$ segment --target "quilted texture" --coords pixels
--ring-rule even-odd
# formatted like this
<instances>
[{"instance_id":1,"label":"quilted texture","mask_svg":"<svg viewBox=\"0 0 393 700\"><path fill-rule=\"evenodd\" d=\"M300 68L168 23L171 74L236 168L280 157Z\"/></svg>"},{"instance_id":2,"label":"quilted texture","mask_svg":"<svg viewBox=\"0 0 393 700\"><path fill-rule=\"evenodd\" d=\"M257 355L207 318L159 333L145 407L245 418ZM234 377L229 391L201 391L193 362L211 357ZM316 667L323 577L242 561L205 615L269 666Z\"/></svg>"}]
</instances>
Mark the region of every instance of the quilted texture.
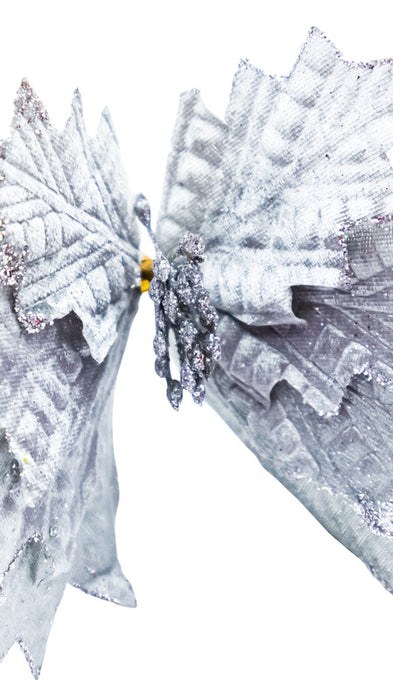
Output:
<instances>
[{"instance_id":1,"label":"quilted texture","mask_svg":"<svg viewBox=\"0 0 393 700\"><path fill-rule=\"evenodd\" d=\"M18 94L11 135L2 149L0 199L3 239L0 259L4 285L0 289L0 658L16 640L24 651L35 676L39 675L51 623L67 582L93 595L125 605L135 606L133 590L123 575L117 559L114 529L118 492L112 441L112 404L115 378L139 298L138 233L115 139L108 113L104 112L96 138L87 138L78 93L74 99L71 116L62 134L54 130L40 101L24 80Z\"/></svg>"},{"instance_id":2,"label":"quilted texture","mask_svg":"<svg viewBox=\"0 0 393 700\"><path fill-rule=\"evenodd\" d=\"M182 96L170 154L158 232L161 245L171 250L182 228L198 231L206 242L207 255L203 280L220 312L218 332L222 340L222 356L208 389L207 399L260 460L262 464L287 486L336 538L358 555L389 590L393 590L393 482L392 453L393 357L392 353L393 173L387 154L393 143L393 61L358 64L345 62L332 44L318 30L313 28L289 77L273 78L244 62L235 77L226 119L223 123L208 112L196 90Z\"/></svg>"},{"instance_id":3,"label":"quilted texture","mask_svg":"<svg viewBox=\"0 0 393 700\"><path fill-rule=\"evenodd\" d=\"M30 332L74 310L83 322L83 331L93 356L99 362L105 357L116 335L116 325L124 306L123 292L138 279L139 271L135 251L139 245L132 202L120 163L119 151L108 111L104 110L95 139L89 138L84 125L80 94L76 91L69 120L61 134L52 126L44 107L27 82L23 80L15 104L15 114L9 139L3 144L0 165L3 180L0 189L0 209L6 232L4 243L18 257L18 269L24 269L17 287L16 304L20 319Z\"/></svg>"}]
</instances>

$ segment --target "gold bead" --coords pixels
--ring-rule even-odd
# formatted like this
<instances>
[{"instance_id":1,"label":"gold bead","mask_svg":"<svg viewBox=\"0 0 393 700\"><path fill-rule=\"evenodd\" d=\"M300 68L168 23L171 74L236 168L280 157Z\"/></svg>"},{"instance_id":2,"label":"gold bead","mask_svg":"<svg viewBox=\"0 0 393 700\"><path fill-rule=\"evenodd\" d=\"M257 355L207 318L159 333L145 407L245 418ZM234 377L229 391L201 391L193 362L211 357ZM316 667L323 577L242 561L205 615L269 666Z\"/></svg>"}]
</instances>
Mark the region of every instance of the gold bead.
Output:
<instances>
[{"instance_id":1,"label":"gold bead","mask_svg":"<svg viewBox=\"0 0 393 700\"><path fill-rule=\"evenodd\" d=\"M140 260L141 278L141 292L147 292L149 289L150 282L154 275L153 270L153 260L147 256L145 256Z\"/></svg>"}]
</instances>

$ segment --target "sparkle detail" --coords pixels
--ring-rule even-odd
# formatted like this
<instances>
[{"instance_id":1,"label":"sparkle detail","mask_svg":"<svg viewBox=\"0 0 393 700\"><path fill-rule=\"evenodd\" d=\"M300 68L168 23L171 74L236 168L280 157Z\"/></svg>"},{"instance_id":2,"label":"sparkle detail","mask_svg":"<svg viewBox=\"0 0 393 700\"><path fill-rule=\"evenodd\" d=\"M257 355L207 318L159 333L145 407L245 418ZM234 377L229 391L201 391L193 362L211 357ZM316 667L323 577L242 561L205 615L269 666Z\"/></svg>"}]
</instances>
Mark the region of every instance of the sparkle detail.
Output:
<instances>
[{"instance_id":1,"label":"sparkle detail","mask_svg":"<svg viewBox=\"0 0 393 700\"><path fill-rule=\"evenodd\" d=\"M183 389L190 392L195 403L202 404L206 392L204 381L209 378L220 355L220 341L216 333L218 315L210 300L209 292L202 286L202 277L200 266L204 259L204 244L199 235L186 231L182 240L171 261L164 256L159 247L151 227L151 216L149 203L141 193L136 199L134 210L140 222L145 226L155 246L155 258L153 262L153 277L149 283L149 293L155 308L156 330L153 346L156 357L155 368L157 375L166 379L168 400L174 409L178 411L183 395ZM180 379L173 379L170 366L170 334L171 330L174 335L180 366Z\"/></svg>"},{"instance_id":2,"label":"sparkle detail","mask_svg":"<svg viewBox=\"0 0 393 700\"><path fill-rule=\"evenodd\" d=\"M8 243L6 239L6 220L4 217L0 219L0 284L12 287L14 291L14 310L21 325L30 333L35 333L44 328L47 324L40 315L32 311L22 312L18 302L18 289L23 279L25 271L26 246L21 253L15 250L13 246ZM0 186L6 180L2 173L0 176Z\"/></svg>"}]
</instances>

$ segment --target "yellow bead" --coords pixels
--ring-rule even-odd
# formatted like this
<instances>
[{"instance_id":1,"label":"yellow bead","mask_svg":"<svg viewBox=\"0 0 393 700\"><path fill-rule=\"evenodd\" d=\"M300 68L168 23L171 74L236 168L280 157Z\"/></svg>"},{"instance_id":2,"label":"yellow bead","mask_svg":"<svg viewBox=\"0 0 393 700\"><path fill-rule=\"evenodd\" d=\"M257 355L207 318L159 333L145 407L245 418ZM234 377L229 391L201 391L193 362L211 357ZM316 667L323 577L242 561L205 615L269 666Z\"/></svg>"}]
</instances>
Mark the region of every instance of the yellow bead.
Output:
<instances>
[{"instance_id":1,"label":"yellow bead","mask_svg":"<svg viewBox=\"0 0 393 700\"><path fill-rule=\"evenodd\" d=\"M154 275L153 272L153 260L147 256L144 256L140 262L141 276L141 293L149 291L149 286L150 282Z\"/></svg>"}]
</instances>

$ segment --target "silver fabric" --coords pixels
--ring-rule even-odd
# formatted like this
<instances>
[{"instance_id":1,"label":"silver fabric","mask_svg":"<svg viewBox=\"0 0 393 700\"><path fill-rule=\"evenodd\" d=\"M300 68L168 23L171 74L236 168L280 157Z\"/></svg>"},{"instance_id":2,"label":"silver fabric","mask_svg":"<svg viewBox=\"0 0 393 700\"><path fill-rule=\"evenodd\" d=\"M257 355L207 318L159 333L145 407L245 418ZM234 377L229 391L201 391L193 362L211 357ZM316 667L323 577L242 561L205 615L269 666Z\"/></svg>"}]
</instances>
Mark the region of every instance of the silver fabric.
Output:
<instances>
[{"instance_id":1,"label":"silver fabric","mask_svg":"<svg viewBox=\"0 0 393 700\"><path fill-rule=\"evenodd\" d=\"M139 269L137 252L139 241L132 200L120 162L119 150L108 111L104 110L95 138L89 138L84 125L80 94L76 90L70 118L61 134L52 126L44 107L27 82L22 81L15 104L15 112L10 137L3 143L0 162L0 208L3 231L2 247L9 258L9 250L17 259L16 272L4 281L16 287L15 304L19 319L30 333L38 330L55 319L64 317L71 311L77 313L83 324L83 331L93 357L99 362L104 359L116 336L116 325L124 307L124 290L135 284L139 277Z\"/></svg>"},{"instance_id":2,"label":"silver fabric","mask_svg":"<svg viewBox=\"0 0 393 700\"><path fill-rule=\"evenodd\" d=\"M333 45L317 30L313 28L289 77L273 78L244 62L235 77L225 123L208 112L196 90L182 96L170 154L157 237L164 250L172 250L183 229L198 232L206 242L204 282L220 312L218 333L222 341L222 355L206 393L211 404L265 466L293 492L333 535L360 557L387 588L393 591L393 470L392 466L393 342L393 172L386 153L393 146L393 63L352 64L344 61Z\"/></svg>"},{"instance_id":3,"label":"silver fabric","mask_svg":"<svg viewBox=\"0 0 393 700\"><path fill-rule=\"evenodd\" d=\"M204 282L218 310L222 355L207 388L207 399L263 464L294 493L333 535L360 557L387 588L393 591L393 475L392 462L393 350L393 178L387 152L393 145L393 63L348 64L318 30L312 30L289 77L276 79L243 62L236 74L225 123L206 110L197 90L182 96L170 157L156 236L163 255L171 256L183 239L198 234L205 242ZM17 98L10 138L0 148L0 657L18 640L36 677L39 673L51 624L67 582L105 599L133 607L135 598L117 560L113 525L118 495L112 443L111 419L114 381L139 296L138 231L109 116L105 111L96 138L86 135L78 93L69 120L61 134L52 127L44 107L25 80Z\"/></svg>"},{"instance_id":4,"label":"silver fabric","mask_svg":"<svg viewBox=\"0 0 393 700\"><path fill-rule=\"evenodd\" d=\"M108 113L104 112L96 138L87 138L78 93L75 97L70 118L62 134L52 127L41 103L25 80L18 94L10 138L2 147L0 198L3 285L0 292L0 658L16 640L25 652L34 675L38 677L51 624L67 582L89 593L123 605L135 606L133 590L123 575L116 554L114 523L118 493L112 441L112 404L114 383L131 322L139 301L138 233L132 206L134 200L128 191Z\"/></svg>"}]
</instances>

